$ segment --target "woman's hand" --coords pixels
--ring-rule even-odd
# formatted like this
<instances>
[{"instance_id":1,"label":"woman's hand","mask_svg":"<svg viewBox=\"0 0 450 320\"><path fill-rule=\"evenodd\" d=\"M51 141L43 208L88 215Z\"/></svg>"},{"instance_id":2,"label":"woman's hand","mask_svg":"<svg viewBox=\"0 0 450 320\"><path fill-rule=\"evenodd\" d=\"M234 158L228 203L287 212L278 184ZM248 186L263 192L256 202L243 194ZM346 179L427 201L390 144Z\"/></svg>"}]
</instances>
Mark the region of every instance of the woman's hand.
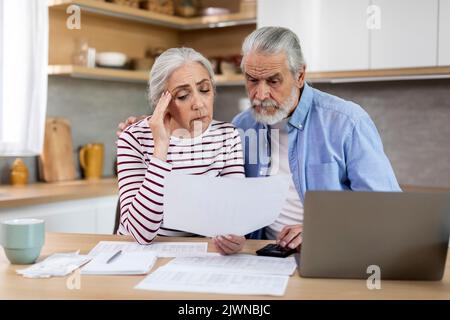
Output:
<instances>
[{"instance_id":1,"label":"woman's hand","mask_svg":"<svg viewBox=\"0 0 450 320\"><path fill-rule=\"evenodd\" d=\"M171 132L170 131L170 124L171 116L168 111L168 107L171 100L172 96L167 90L160 98L151 118L147 121L152 133L154 141L154 149L153 156L161 160L166 161L167 155L170 139Z\"/></svg>"},{"instance_id":2,"label":"woman's hand","mask_svg":"<svg viewBox=\"0 0 450 320\"><path fill-rule=\"evenodd\" d=\"M245 238L244 236L228 235L224 236L219 236L212 238L213 241L217 250L218 250L220 254L225 255L233 254L238 252L242 249L246 239Z\"/></svg>"},{"instance_id":3,"label":"woman's hand","mask_svg":"<svg viewBox=\"0 0 450 320\"><path fill-rule=\"evenodd\" d=\"M282 247L287 247L292 249L296 248L301 244L302 240L301 234L303 230L303 226L301 224L297 224L295 225L288 225L284 227L278 235L277 240L277 244L278 244Z\"/></svg>"}]
</instances>

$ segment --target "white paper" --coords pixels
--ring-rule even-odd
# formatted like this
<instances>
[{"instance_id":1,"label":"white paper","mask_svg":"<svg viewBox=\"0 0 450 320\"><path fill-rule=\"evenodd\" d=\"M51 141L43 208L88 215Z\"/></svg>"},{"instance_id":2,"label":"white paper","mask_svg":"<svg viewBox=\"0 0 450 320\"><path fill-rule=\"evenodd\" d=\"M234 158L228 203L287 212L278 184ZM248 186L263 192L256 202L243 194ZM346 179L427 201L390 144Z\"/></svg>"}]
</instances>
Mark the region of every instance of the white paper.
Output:
<instances>
[{"instance_id":1,"label":"white paper","mask_svg":"<svg viewBox=\"0 0 450 320\"><path fill-rule=\"evenodd\" d=\"M81 270L81 274L88 275L125 275L144 274L148 273L153 266L157 259L156 252L145 252L141 251L139 252L132 252L122 253L109 263L106 262L111 258L112 254L109 252L103 252L97 255L86 265Z\"/></svg>"},{"instance_id":2,"label":"white paper","mask_svg":"<svg viewBox=\"0 0 450 320\"><path fill-rule=\"evenodd\" d=\"M103 252L116 252L120 250L123 252L155 252L158 257L169 257L192 256L202 255L207 252L208 242L164 242L154 243L147 245L141 245L135 242L113 241L100 241L89 253L90 256L95 256Z\"/></svg>"},{"instance_id":3,"label":"white paper","mask_svg":"<svg viewBox=\"0 0 450 320\"><path fill-rule=\"evenodd\" d=\"M294 257L281 258L240 254L236 255L222 256L186 257L182 257L176 258L169 262L165 267L178 270L185 269L192 269L223 272L256 274L283 275L289 276L293 274L297 267Z\"/></svg>"},{"instance_id":4,"label":"white paper","mask_svg":"<svg viewBox=\"0 0 450 320\"><path fill-rule=\"evenodd\" d=\"M55 253L48 257L44 260L29 267L25 269L17 270L16 272L28 278L48 278L54 276L60 277L68 275L76 269L90 261L92 257L85 255L78 255L79 251L72 253Z\"/></svg>"},{"instance_id":5,"label":"white paper","mask_svg":"<svg viewBox=\"0 0 450 320\"><path fill-rule=\"evenodd\" d=\"M165 267L161 267L149 275L135 287L137 289L162 291L195 292L250 295L267 295L282 296L286 289L288 281L288 276L231 273L217 271L195 270L179 270Z\"/></svg>"},{"instance_id":6,"label":"white paper","mask_svg":"<svg viewBox=\"0 0 450 320\"><path fill-rule=\"evenodd\" d=\"M171 173L166 179L165 185L164 216L164 226L168 228L190 232L209 237L228 234L244 235L273 223L280 213L286 199L289 185L289 175L279 175L262 178L249 178L241 179L212 177L204 175L184 175Z\"/></svg>"}]
</instances>

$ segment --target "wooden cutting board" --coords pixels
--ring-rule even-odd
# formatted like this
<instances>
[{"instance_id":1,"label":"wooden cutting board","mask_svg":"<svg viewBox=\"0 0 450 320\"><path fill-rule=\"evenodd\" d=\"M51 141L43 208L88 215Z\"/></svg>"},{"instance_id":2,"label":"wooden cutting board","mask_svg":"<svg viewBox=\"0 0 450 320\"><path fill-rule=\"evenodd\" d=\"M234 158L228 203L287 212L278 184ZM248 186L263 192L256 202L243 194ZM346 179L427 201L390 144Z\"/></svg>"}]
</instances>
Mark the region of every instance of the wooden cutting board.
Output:
<instances>
[{"instance_id":1,"label":"wooden cutting board","mask_svg":"<svg viewBox=\"0 0 450 320\"><path fill-rule=\"evenodd\" d=\"M70 124L68 120L61 118L47 118L46 122L45 131L44 146L43 151L39 158L39 168L41 180L48 182L53 182L70 180L74 180L76 176L75 166L73 158L73 148Z\"/></svg>"}]
</instances>

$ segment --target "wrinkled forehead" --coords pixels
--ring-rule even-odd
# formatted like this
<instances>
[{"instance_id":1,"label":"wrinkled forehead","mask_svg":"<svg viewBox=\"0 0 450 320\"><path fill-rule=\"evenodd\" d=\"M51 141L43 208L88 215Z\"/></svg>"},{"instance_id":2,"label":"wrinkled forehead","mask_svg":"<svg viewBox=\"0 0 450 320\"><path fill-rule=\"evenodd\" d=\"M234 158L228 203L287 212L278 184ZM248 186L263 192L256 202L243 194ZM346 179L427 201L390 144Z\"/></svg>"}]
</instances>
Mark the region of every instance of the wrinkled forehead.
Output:
<instances>
[{"instance_id":1,"label":"wrinkled forehead","mask_svg":"<svg viewBox=\"0 0 450 320\"><path fill-rule=\"evenodd\" d=\"M284 74L289 71L287 58L284 52L273 54L266 54L255 52L251 52L246 55L244 62L244 71L249 75L255 78L264 78L273 76L277 74Z\"/></svg>"},{"instance_id":2,"label":"wrinkled forehead","mask_svg":"<svg viewBox=\"0 0 450 320\"><path fill-rule=\"evenodd\" d=\"M192 86L201 83L206 82L210 82L210 76L208 72L204 66L196 62L187 63L174 70L168 79L167 84L167 88L170 90L178 87L185 86Z\"/></svg>"}]
</instances>

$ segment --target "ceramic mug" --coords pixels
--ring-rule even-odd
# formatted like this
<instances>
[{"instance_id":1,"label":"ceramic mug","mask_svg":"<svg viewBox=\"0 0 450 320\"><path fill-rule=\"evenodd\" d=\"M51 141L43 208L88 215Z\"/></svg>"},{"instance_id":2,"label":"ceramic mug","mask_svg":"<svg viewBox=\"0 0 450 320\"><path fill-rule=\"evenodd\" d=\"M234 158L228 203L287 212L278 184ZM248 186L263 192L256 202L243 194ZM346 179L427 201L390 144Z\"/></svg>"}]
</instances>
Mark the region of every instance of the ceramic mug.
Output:
<instances>
[{"instance_id":1,"label":"ceramic mug","mask_svg":"<svg viewBox=\"0 0 450 320\"><path fill-rule=\"evenodd\" d=\"M35 262L39 256L45 241L45 224L43 220L39 219L13 219L0 222L0 244L3 248L8 259L13 264L31 264Z\"/></svg>"}]
</instances>

